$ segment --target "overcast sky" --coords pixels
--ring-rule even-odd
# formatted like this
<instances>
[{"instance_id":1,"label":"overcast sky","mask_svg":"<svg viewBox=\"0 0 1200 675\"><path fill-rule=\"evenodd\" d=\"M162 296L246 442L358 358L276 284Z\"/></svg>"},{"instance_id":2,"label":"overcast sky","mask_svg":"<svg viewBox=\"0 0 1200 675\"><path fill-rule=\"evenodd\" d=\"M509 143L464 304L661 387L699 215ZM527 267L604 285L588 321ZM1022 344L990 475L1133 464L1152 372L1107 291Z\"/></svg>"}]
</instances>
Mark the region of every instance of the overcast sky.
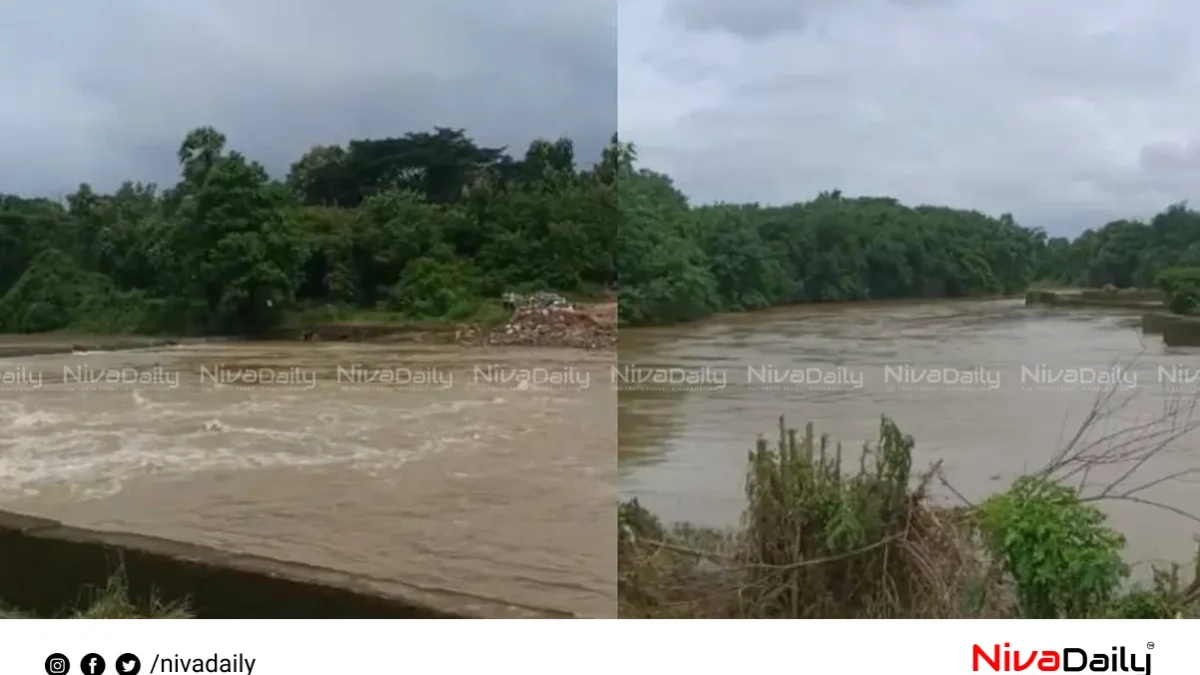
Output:
<instances>
[{"instance_id":1,"label":"overcast sky","mask_svg":"<svg viewBox=\"0 0 1200 675\"><path fill-rule=\"evenodd\" d=\"M907 202L952 204L994 213L1011 212L1024 224L1044 227L1053 234L1072 234L1119 217L1148 216L1170 203L1188 198L1200 205L1200 42L1195 37L1200 5L1184 0L1091 0L1082 3L1035 0L619 0L620 126L623 137L638 144L645 165L668 172L694 200L785 202L809 198L822 189L840 188L847 193L897 196Z\"/></svg>"},{"instance_id":2,"label":"overcast sky","mask_svg":"<svg viewBox=\"0 0 1200 675\"><path fill-rule=\"evenodd\" d=\"M1191 38L1200 7L1182 0L1094 0L1074 3L1027 0L619 0L619 58L614 39L618 16L611 0L208 0L192 2L63 0L56 3L27 3L0 26L0 191L45 194L65 193L84 180L106 189L127 178L168 182L175 177L174 152L186 129L208 124L225 131L232 145L280 172L310 145L445 126L465 127L482 142L522 148L532 137L570 135L590 160L616 124L619 62L621 132L640 146L645 165L667 171L694 200L792 201L829 189L1014 213L1023 223L1069 234L1116 217L1149 215L1172 201L1200 197L1200 42Z\"/></svg>"},{"instance_id":3,"label":"overcast sky","mask_svg":"<svg viewBox=\"0 0 1200 675\"><path fill-rule=\"evenodd\" d=\"M609 0L107 0L62 0L9 7L0 33L0 192L53 195L70 191L82 180L107 190L127 179L173 182L177 175L174 155L187 129L210 124L227 134L231 145L279 173L314 143L339 143L356 137L396 135L440 126L463 127L480 141L493 145L510 144L521 154L531 138L567 135L576 139L577 154L594 158L616 127L616 8Z\"/></svg>"}]
</instances>

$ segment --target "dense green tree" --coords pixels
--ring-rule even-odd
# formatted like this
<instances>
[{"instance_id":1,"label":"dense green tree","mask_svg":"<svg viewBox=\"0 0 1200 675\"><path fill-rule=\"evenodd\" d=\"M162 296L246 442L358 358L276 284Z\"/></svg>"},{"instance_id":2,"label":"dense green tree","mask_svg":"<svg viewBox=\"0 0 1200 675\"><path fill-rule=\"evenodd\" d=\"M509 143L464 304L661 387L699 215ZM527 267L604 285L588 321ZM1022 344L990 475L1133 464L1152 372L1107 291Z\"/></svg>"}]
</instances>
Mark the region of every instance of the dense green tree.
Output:
<instances>
[{"instance_id":1,"label":"dense green tree","mask_svg":"<svg viewBox=\"0 0 1200 675\"><path fill-rule=\"evenodd\" d=\"M837 191L822 193L810 202L779 206L721 204L691 207L665 176L635 167L630 147L620 183L621 226L619 243L622 321L629 324L693 318L713 312L749 309L790 303L916 297L951 297L1022 292L1037 269L1045 233L1021 227L1008 214L995 219L980 213L931 206L909 207L889 198L849 198Z\"/></svg>"},{"instance_id":2,"label":"dense green tree","mask_svg":"<svg viewBox=\"0 0 1200 675\"><path fill-rule=\"evenodd\" d=\"M294 312L311 308L391 311L413 318L466 318L508 290L545 290L584 294L621 282L620 320L627 325L690 320L721 311L747 310L790 303L893 298L978 296L1019 292L1033 281L1090 286L1158 286L1163 270L1200 267L1200 215L1183 204L1172 205L1147 222L1119 220L1069 240L1018 224L1009 214L999 216L935 206L909 206L887 197L848 197L836 190L788 205L730 204L692 205L666 175L638 166L635 148L614 136L594 167L579 167L570 139L533 141L521 155L477 145L463 130L445 129L310 148L281 180L273 180L262 166L227 147L225 135L207 126L187 133L178 149L179 180L167 189L129 182L107 195L86 184L61 201L0 195L0 330L37 331L71 327L89 330L254 333L269 331ZM1179 303L1193 311L1200 294L1179 283Z\"/></svg>"},{"instance_id":3,"label":"dense green tree","mask_svg":"<svg viewBox=\"0 0 1200 675\"><path fill-rule=\"evenodd\" d=\"M1110 285L1119 288L1151 288L1157 286L1161 272L1175 268L1200 267L1200 214L1181 202L1169 206L1147 222L1120 220L1109 223L1098 229L1088 229L1074 240L1052 239L1039 248L1038 271L1040 279L1073 285L1099 287Z\"/></svg>"},{"instance_id":4,"label":"dense green tree","mask_svg":"<svg viewBox=\"0 0 1200 675\"><path fill-rule=\"evenodd\" d=\"M179 181L168 189L128 182L111 194L99 194L87 183L63 201L0 196L0 330L31 332L73 327L94 330L259 334L278 326L292 312L311 307L390 311L419 319L468 317L505 291L527 289L587 293L615 283L616 183L603 161L591 169L578 168L570 140L535 140L519 160L502 148L480 148L461 130L441 128L394 138L353 140L344 146L314 147L294 164L284 181L273 180L262 166L228 147L223 133L206 126L187 133L178 149Z\"/></svg>"},{"instance_id":5,"label":"dense green tree","mask_svg":"<svg viewBox=\"0 0 1200 675\"><path fill-rule=\"evenodd\" d=\"M1034 280L1081 286L1152 287L1159 271L1171 267L1200 266L1200 215L1180 204L1170 207L1147 224L1120 220L1074 239L1048 238L1043 229L1020 226L1009 213L995 217L976 212L933 206L907 206L887 197L848 198L839 191L822 192L809 202L775 206L752 204L691 205L666 176L638 167L633 146L613 145L615 173L619 176L620 229L617 246L621 287L620 318L625 325L685 320L723 311L736 311L791 303L898 298L981 296L1020 293Z\"/></svg>"}]
</instances>

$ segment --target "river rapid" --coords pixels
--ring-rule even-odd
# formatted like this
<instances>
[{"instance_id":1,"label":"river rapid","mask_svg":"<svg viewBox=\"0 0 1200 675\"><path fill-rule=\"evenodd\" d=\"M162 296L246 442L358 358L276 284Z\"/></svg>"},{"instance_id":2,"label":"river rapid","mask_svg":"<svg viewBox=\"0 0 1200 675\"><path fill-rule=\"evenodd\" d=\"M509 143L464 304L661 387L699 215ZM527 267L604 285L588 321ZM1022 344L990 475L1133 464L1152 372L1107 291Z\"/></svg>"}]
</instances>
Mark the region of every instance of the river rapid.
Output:
<instances>
[{"instance_id":1,"label":"river rapid","mask_svg":"<svg viewBox=\"0 0 1200 675\"><path fill-rule=\"evenodd\" d=\"M1020 473L1042 467L1069 441L1093 408L1115 387L1103 408L1107 411L1082 438L1096 452L1165 446L1124 483L1123 492L1180 472L1185 473L1129 495L1193 513L1200 513L1200 475L1187 473L1200 467L1197 396L1200 391L1200 350L1163 347L1160 336L1142 336L1138 315L1104 310L1026 308L1020 300L842 304L797 307L718 317L695 324L621 331L620 368L664 372L660 386L626 386L619 394L619 438L622 497L636 497L666 520L721 526L735 525L745 502L742 490L747 453L760 433L775 439L779 415L800 429L808 421L843 444L854 462L863 442L877 438L880 415L887 415L916 440L916 468L941 460L952 488L973 502L1006 487ZM1103 503L1113 523L1128 539L1127 558L1134 563L1169 560L1186 563L1192 557L1200 525L1187 517L1122 499ZM1126 464L1098 468L1089 475L1092 493L1121 474ZM955 501L952 490L939 489L939 498Z\"/></svg>"},{"instance_id":2,"label":"river rapid","mask_svg":"<svg viewBox=\"0 0 1200 675\"><path fill-rule=\"evenodd\" d=\"M556 349L480 349L394 345L223 342L103 353L58 354L0 359L0 508L59 519L76 526L135 532L334 568L381 578L591 616L615 617L616 404L610 381L612 354ZM530 376L548 386L522 385Z\"/></svg>"}]
</instances>

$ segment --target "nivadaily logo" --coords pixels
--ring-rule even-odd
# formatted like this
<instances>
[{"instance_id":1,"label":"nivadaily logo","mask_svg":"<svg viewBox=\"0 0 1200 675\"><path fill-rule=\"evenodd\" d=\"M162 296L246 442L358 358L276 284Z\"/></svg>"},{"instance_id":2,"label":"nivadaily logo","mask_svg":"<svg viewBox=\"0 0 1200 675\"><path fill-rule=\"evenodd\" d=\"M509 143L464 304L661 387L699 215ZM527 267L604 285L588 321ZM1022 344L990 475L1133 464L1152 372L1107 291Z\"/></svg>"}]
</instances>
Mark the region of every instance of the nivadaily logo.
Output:
<instances>
[{"instance_id":1,"label":"nivadaily logo","mask_svg":"<svg viewBox=\"0 0 1200 675\"><path fill-rule=\"evenodd\" d=\"M1111 653L1093 653L1081 648L1069 647L1060 649L1023 651L1011 649L1010 643L1006 642L1002 645L994 644L989 649L975 643L972 652L972 671L988 670L995 672L1018 672L1033 669L1043 672L1131 672L1150 674L1151 653L1137 654L1130 652L1124 647L1112 647ZM1151 642L1147 648L1153 648Z\"/></svg>"}]
</instances>

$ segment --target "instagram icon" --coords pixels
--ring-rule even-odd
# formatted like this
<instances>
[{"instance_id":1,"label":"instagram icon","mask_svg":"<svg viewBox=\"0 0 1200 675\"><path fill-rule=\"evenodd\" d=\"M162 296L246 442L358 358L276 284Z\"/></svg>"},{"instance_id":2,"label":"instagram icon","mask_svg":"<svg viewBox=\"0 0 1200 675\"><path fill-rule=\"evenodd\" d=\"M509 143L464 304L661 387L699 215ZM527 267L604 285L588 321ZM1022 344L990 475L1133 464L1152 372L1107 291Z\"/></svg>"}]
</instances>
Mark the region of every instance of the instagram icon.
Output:
<instances>
[{"instance_id":1,"label":"instagram icon","mask_svg":"<svg viewBox=\"0 0 1200 675\"><path fill-rule=\"evenodd\" d=\"M45 670L48 675L66 675L70 669L70 663L66 656L60 653L53 653L45 659Z\"/></svg>"}]
</instances>

